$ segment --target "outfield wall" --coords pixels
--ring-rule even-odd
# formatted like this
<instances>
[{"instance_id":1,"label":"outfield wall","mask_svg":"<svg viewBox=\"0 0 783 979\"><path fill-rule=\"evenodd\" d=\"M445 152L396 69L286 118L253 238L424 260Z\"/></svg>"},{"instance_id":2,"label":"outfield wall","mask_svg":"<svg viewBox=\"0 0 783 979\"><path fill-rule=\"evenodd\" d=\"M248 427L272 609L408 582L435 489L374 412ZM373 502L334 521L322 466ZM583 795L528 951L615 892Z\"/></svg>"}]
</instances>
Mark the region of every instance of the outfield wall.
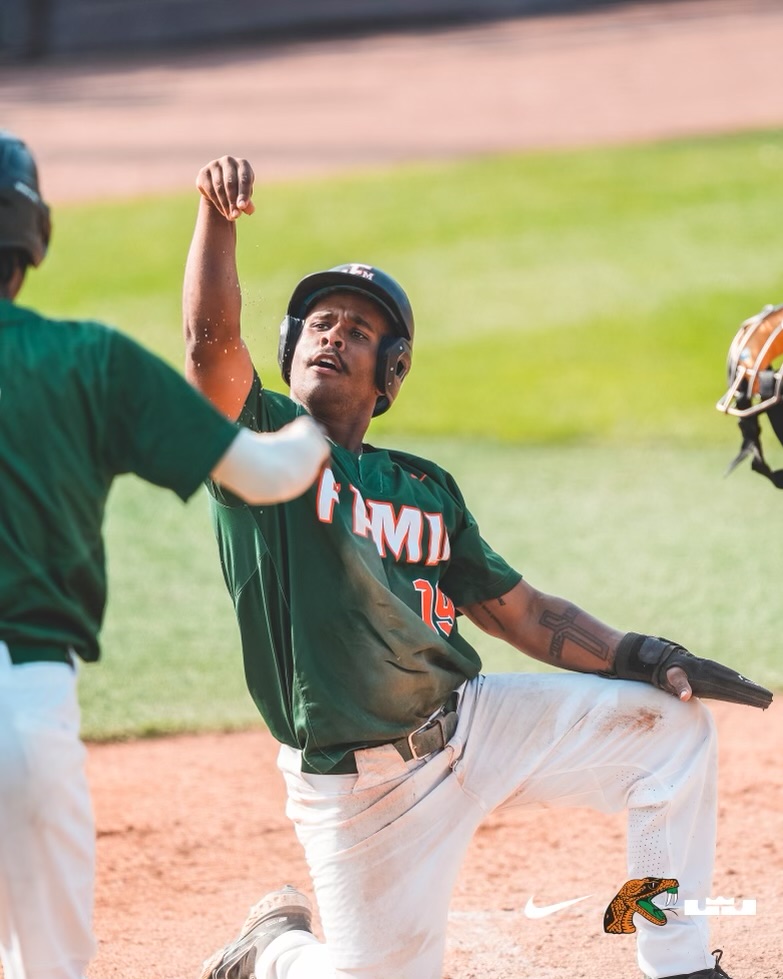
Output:
<instances>
[{"instance_id":1,"label":"outfield wall","mask_svg":"<svg viewBox=\"0 0 783 979\"><path fill-rule=\"evenodd\" d=\"M198 46L217 41L278 39L285 37L351 33L395 26L409 26L514 16L554 13L621 4L629 0L232 0L223 3L212 0L0 0L0 60L8 62L77 55L82 53L135 52L175 46Z\"/></svg>"}]
</instances>

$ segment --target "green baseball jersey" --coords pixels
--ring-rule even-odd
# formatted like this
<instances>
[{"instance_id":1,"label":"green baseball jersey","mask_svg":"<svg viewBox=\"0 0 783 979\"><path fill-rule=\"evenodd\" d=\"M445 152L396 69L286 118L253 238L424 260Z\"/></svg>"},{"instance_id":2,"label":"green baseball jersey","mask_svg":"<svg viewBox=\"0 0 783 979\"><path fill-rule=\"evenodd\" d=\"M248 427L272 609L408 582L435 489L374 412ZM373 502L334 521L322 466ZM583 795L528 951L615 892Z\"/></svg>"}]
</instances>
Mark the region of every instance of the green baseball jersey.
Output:
<instances>
[{"instance_id":1,"label":"green baseball jersey","mask_svg":"<svg viewBox=\"0 0 783 979\"><path fill-rule=\"evenodd\" d=\"M317 772L351 771L353 749L398 739L423 723L463 681L476 675L482 667L478 653L459 633L456 608L506 594L522 577L484 542L453 478L436 464L403 452L365 446L360 456L335 444L329 464L316 484L298 499L282 505L249 507L211 483L212 510L224 575L238 617L248 689L277 740L302 749L305 768ZM277 430L305 410L286 396L265 391L256 375L239 421L259 431Z\"/></svg>"},{"instance_id":2,"label":"green baseball jersey","mask_svg":"<svg viewBox=\"0 0 783 979\"><path fill-rule=\"evenodd\" d=\"M13 647L19 661L39 658L36 649L71 646L86 661L99 657L98 635L107 595L102 528L106 499L114 477L130 471L187 499L204 481L237 434L237 427L217 412L179 373L124 335L96 323L54 321L0 299L0 617L0 638Z\"/></svg>"}]
</instances>

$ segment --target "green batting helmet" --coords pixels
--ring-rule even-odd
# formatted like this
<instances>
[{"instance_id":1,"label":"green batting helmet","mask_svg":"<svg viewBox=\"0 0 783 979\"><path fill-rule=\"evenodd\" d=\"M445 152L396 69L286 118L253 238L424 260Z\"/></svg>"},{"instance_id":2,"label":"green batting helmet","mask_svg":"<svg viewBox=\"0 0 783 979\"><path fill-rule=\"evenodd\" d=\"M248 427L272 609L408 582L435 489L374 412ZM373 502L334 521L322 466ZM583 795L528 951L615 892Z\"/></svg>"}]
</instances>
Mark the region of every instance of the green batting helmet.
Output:
<instances>
[{"instance_id":1,"label":"green batting helmet","mask_svg":"<svg viewBox=\"0 0 783 979\"><path fill-rule=\"evenodd\" d=\"M281 325L278 352L278 361L284 381L290 385L290 373L294 350L301 334L304 319L315 302L325 294L340 290L356 291L377 302L388 316L395 335L384 338L379 346L376 370L376 385L381 392L373 414L378 415L388 410L411 366L414 325L413 313L407 295L398 282L380 269L362 263L349 263L306 276L295 287L288 305L287 314Z\"/></svg>"},{"instance_id":2,"label":"green batting helmet","mask_svg":"<svg viewBox=\"0 0 783 979\"><path fill-rule=\"evenodd\" d=\"M0 249L15 249L23 252L33 266L39 266L46 254L51 233L50 212L40 194L37 169L34 158L24 143L8 131L0 130Z\"/></svg>"}]
</instances>

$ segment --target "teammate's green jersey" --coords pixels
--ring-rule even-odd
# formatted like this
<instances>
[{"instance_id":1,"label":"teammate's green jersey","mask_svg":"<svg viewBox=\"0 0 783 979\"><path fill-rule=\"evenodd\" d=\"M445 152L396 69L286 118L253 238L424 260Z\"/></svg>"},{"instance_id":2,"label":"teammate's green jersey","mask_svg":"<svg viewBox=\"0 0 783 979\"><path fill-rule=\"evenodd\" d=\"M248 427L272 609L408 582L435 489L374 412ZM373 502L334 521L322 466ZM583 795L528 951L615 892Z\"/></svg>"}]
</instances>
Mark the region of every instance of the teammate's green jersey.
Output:
<instances>
[{"instance_id":1,"label":"teammate's green jersey","mask_svg":"<svg viewBox=\"0 0 783 979\"><path fill-rule=\"evenodd\" d=\"M481 667L479 655L459 633L455 608L506 594L522 577L486 545L452 477L435 464L403 452L365 447L359 456L335 444L330 462L319 481L298 499L282 505L249 507L211 483L212 507L225 579L238 616L248 688L273 735L280 741L303 750L305 767L317 772L351 770L351 749L396 740L422 724L463 681L476 675ZM276 430L305 411L288 397L265 391L256 376L239 421L259 431Z\"/></svg>"},{"instance_id":2,"label":"teammate's green jersey","mask_svg":"<svg viewBox=\"0 0 783 979\"><path fill-rule=\"evenodd\" d=\"M237 427L223 417L172 368L124 335L96 323L51 321L5 300L0 300L0 636L20 661L39 658L38 651L49 647L72 648L86 660L98 659L98 635L106 598L106 578L101 530L107 496L114 476L130 471L187 499L204 481L237 434Z\"/></svg>"}]
</instances>

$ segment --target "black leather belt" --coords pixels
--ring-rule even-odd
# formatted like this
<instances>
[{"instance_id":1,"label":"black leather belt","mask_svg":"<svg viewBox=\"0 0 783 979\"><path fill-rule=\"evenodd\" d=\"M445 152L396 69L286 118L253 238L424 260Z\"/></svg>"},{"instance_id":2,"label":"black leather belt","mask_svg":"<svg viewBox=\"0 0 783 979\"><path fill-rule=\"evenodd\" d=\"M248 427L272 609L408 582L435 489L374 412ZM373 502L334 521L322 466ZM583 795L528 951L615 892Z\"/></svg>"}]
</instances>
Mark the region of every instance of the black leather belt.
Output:
<instances>
[{"instance_id":1,"label":"black leather belt","mask_svg":"<svg viewBox=\"0 0 783 979\"><path fill-rule=\"evenodd\" d=\"M458 717L457 712L458 697L455 692L440 711L426 723L405 737L391 743L405 761L424 758L428 755L443 749L456 731Z\"/></svg>"}]
</instances>

